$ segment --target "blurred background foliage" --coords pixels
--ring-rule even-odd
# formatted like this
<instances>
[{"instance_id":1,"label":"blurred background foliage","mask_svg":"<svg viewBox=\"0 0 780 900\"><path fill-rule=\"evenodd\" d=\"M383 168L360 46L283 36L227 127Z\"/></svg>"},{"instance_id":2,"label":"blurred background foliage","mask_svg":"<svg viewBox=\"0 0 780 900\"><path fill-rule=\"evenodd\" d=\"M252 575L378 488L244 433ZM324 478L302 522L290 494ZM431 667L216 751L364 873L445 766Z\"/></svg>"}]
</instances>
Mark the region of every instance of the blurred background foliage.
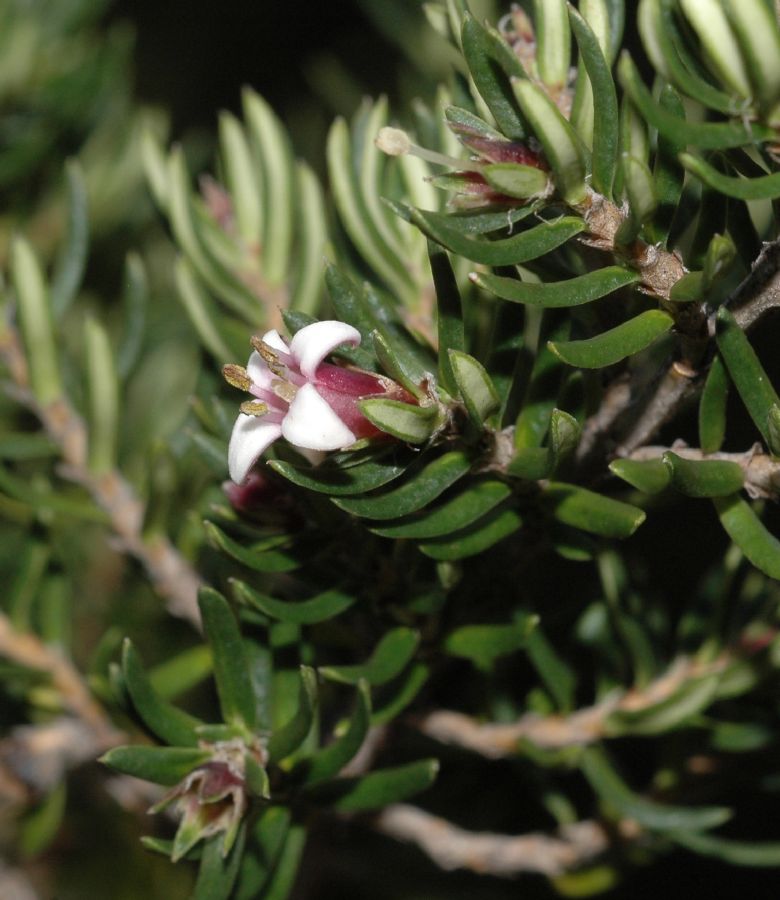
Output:
<instances>
[{"instance_id":1,"label":"blurred background foliage","mask_svg":"<svg viewBox=\"0 0 780 900\"><path fill-rule=\"evenodd\" d=\"M196 712L215 706L208 661L194 632L166 611L148 583L168 537L207 579L219 580L230 570L202 535L202 518L225 513L219 448L236 405L217 375L223 345L239 353L252 326L250 309L220 320L222 346L204 348L176 298L174 250L156 206L166 207L145 185L143 152L181 142L190 172L212 171L221 109L243 118L242 87L249 85L262 95L289 131L294 151L323 179L328 171L327 135L334 116L353 117L366 96L388 95L391 111L436 104L438 82L447 78L455 51L426 25L417 0L362 0L304 5L231 1L216 8L192 3L88 0L0 0L0 263L16 275L30 263L14 236L23 233L50 277L58 298L55 354L71 362L62 370L67 394L89 418L111 386L74 363L110 344L116 353L121 441L101 447L144 503L143 547L129 553L117 544L124 507L114 518L93 501L110 491L93 444L79 487L60 468L58 448L37 431L32 413L14 397L0 396L0 514L4 518L0 554L3 608L14 630L4 659L3 752L15 758L32 750L22 726L51 722L64 703L35 672L20 636L31 631L68 651L98 697L110 704L117 691L116 661L122 637L128 634L169 694ZM92 760L110 724L100 718L65 788L59 778L37 771L26 785L6 785L0 805L0 845L8 866L0 870L0 895L27 900L22 872L42 897L75 900L105 896L167 900L190 896L191 872L141 848L141 833L170 837L170 825L138 815L138 799ZM580 603L546 612L545 627L556 635L574 633L567 648L575 667L588 668L599 648L598 604L613 582L632 604L640 595L673 623L694 592L712 598L712 560L725 553L728 541L711 515L693 508L687 521L696 542L683 545L671 527L679 512L661 502L627 549L624 566L605 556L600 579L569 561L529 569L538 597L567 596L576 582ZM352 820L314 824L295 898L498 898L550 896L546 882L533 876L518 883L440 871L413 849L377 836ZM545 779L544 769L521 759L490 762L438 744L435 751L450 770L430 794L430 807L468 827L516 831L547 827L553 816L530 804ZM604 897L721 895L724 876L733 891L767 892L775 876L723 868L718 862L672 850L652 866L653 854L639 845L631 851L640 865ZM466 660L450 669L449 691L462 696L462 709L479 708L488 690ZM647 743L628 736L616 741L618 755L649 776L665 763ZM773 818L777 785L767 778L765 796L743 798L742 820ZM742 572L730 590L759 606L776 601L776 587L751 582ZM394 762L432 755L431 740L403 732ZM359 268L366 261L348 245L356 236L342 216L339 250ZM486 682L529 679L527 662L486 675ZM732 403L729 419L748 435L748 418ZM497 16L496 4L473 4L477 19ZM527 788L507 803L504 776ZM493 711L498 720L513 713L498 692ZM169 591L168 612L192 618ZM595 871L592 889L608 886L611 875ZM576 800L585 792L572 774L567 788ZM685 621L695 635L702 624L690 610ZM550 808L566 804L558 794L549 797ZM691 419L676 436L695 430ZM577 882L570 895L590 888Z\"/></svg>"}]
</instances>

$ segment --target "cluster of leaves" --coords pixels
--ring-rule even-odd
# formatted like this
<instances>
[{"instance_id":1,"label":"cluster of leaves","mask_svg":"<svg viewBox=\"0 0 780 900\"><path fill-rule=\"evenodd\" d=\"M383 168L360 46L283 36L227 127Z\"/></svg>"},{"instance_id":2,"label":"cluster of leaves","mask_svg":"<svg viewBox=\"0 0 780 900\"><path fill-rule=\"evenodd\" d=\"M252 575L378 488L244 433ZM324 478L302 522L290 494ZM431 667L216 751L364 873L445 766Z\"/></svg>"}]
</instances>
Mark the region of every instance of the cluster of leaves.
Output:
<instances>
[{"instance_id":1,"label":"cluster of leaves","mask_svg":"<svg viewBox=\"0 0 780 900\"><path fill-rule=\"evenodd\" d=\"M780 481L780 405L768 359L777 270L775 201L780 195L776 140L780 97L780 26L769 0L642 0L632 12L658 83L651 92L622 40L626 10L621 0L537 0L516 7L496 26L480 23L460 0L426 10L456 62L451 83L411 121L422 147L388 160L374 142L389 119L386 101L364 104L351 123L336 121L326 146L331 202L309 169L295 161L281 122L255 92L244 93L244 120L222 116L216 174L192 192L183 152L145 134L142 153L151 190L176 245L175 285L208 363L196 386L194 433L175 448L167 495L209 519L179 537L215 588L201 588L198 607L206 642L147 674L132 643L109 666L111 639L103 647L97 689L166 746L131 744L112 748L103 759L116 770L171 788L156 807L172 806L180 818L174 839L147 838L146 846L174 859L199 859L195 898L286 897L293 888L308 828L322 817L379 811L431 787L442 758L442 776L419 802L471 829L561 828L593 818L618 841L595 857L574 846L573 871L548 871L560 892L597 893L637 860L678 846L743 865L780 865L780 842L748 840L750 811L776 783L778 644L776 608L780 544L766 524ZM216 387L215 367L245 354L249 335L277 326L292 334L317 319L335 318L355 326L363 343L335 351L340 362L394 378L414 401L372 397L358 401L363 415L385 434L311 465L285 444L226 500L211 488L224 475L230 406ZM48 287L27 242L15 244L10 277L36 408L50 411L66 396L52 320L65 312L77 289L84 255L73 238ZM135 371L141 344L133 332L133 291L119 351L94 318L86 327L90 478L132 473L152 515L159 476L118 449L120 380ZM474 804L468 765L447 744L517 763L492 774L483 804ZM217 703L201 697L197 717L170 702L213 672ZM30 504L18 472L0 483L15 504ZM178 536L169 510L145 529ZM505 798L523 792L526 808L504 811ZM179 480L185 469L199 476L184 496ZM467 854L447 864L485 868ZM521 858L512 874L538 868ZM44 447L38 434L20 444Z\"/></svg>"}]
</instances>

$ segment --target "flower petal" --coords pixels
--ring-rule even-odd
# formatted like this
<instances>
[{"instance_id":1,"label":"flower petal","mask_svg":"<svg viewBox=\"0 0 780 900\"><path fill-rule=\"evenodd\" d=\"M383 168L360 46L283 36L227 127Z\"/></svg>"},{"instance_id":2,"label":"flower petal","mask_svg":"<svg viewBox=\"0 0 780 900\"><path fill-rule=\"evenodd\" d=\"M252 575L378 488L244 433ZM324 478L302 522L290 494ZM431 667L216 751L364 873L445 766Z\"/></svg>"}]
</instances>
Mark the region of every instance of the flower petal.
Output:
<instances>
[{"instance_id":1,"label":"flower petal","mask_svg":"<svg viewBox=\"0 0 780 900\"><path fill-rule=\"evenodd\" d=\"M344 448L355 442L356 438L353 433L336 414L328 404L317 392L313 385L306 384L298 390L282 423L282 434L289 442L298 447L309 449L326 451Z\"/></svg>"},{"instance_id":2,"label":"flower petal","mask_svg":"<svg viewBox=\"0 0 780 900\"><path fill-rule=\"evenodd\" d=\"M247 366L247 373L253 384L262 389L269 390L272 379L275 377L264 360L257 351L253 351L250 356Z\"/></svg>"},{"instance_id":3,"label":"flower petal","mask_svg":"<svg viewBox=\"0 0 780 900\"><path fill-rule=\"evenodd\" d=\"M289 348L287 343L276 330L271 330L263 334L262 341L274 349L285 353L289 353Z\"/></svg>"},{"instance_id":4,"label":"flower petal","mask_svg":"<svg viewBox=\"0 0 780 900\"><path fill-rule=\"evenodd\" d=\"M232 431L228 452L228 462L230 478L238 485L243 482L255 462L267 447L282 434L282 428L280 424L265 419L261 417L239 414Z\"/></svg>"},{"instance_id":5,"label":"flower petal","mask_svg":"<svg viewBox=\"0 0 780 900\"><path fill-rule=\"evenodd\" d=\"M290 350L297 361L301 372L309 380L314 380L316 371L323 359L341 344L348 343L356 346L360 344L361 338L360 333L353 327L343 322L331 320L312 323L302 328L293 337L290 344Z\"/></svg>"}]
</instances>

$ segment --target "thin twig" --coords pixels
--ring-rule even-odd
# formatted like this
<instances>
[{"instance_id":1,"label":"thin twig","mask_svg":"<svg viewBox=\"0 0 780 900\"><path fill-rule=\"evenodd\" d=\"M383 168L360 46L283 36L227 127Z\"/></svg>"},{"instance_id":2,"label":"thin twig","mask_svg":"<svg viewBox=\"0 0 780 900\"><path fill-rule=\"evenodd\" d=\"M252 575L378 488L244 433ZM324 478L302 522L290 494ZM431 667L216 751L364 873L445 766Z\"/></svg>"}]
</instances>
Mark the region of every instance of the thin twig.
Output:
<instances>
[{"instance_id":1,"label":"thin twig","mask_svg":"<svg viewBox=\"0 0 780 900\"><path fill-rule=\"evenodd\" d=\"M47 433L60 447L64 464L60 471L63 476L83 486L90 494L97 505L108 514L113 529L120 540L121 548L143 565L156 591L166 599L169 612L190 622L196 627L201 627L197 602L197 592L201 582L195 571L164 535L147 536L143 534L144 506L130 485L117 470L96 476L88 470L88 435L84 422L64 397L44 406L38 404L30 391L28 370L20 338L12 325L0 323L0 354L12 379L13 392L16 399L37 415Z\"/></svg>"},{"instance_id":2,"label":"thin twig","mask_svg":"<svg viewBox=\"0 0 780 900\"><path fill-rule=\"evenodd\" d=\"M560 749L568 747L589 745L610 736L610 717L617 712L638 712L651 707L670 697L690 680L722 673L735 660L731 654L724 653L714 660L706 663L682 656L661 676L653 681L646 687L612 694L597 704L583 708L571 714L543 716L528 713L512 724L482 723L464 714L452 711L441 710L430 713L416 723L423 733L443 743L455 744L492 759L517 755L521 742L526 741L544 749Z\"/></svg>"},{"instance_id":3,"label":"thin twig","mask_svg":"<svg viewBox=\"0 0 780 900\"><path fill-rule=\"evenodd\" d=\"M605 828L596 821L587 820L562 827L556 835L537 833L516 836L484 832L472 832L459 828L446 820L409 805L397 804L387 808L378 815L374 822L376 828L398 840L415 844L441 868L446 870L461 869L501 877L514 877L528 872L556 877L591 863L609 850L612 842Z\"/></svg>"}]
</instances>

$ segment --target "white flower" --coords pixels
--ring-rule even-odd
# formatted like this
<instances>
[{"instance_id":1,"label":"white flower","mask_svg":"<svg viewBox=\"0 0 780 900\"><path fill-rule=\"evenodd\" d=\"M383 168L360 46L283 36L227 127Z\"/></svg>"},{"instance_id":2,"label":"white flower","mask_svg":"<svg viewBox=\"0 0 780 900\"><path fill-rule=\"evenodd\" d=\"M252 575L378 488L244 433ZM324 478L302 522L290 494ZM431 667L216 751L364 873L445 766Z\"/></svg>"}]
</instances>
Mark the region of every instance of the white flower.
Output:
<instances>
[{"instance_id":1,"label":"white flower","mask_svg":"<svg viewBox=\"0 0 780 900\"><path fill-rule=\"evenodd\" d=\"M253 339L254 350L245 369L233 365L225 366L223 372L230 383L251 393L255 399L244 404L232 431L228 455L230 478L237 483L243 482L255 462L268 446L281 436L305 451L329 451L348 447L360 438L380 433L361 413L356 401L364 397L379 395L411 400L408 394L392 380L372 373L325 363L324 358L343 343L358 346L361 334L350 325L337 321L320 321L299 329L288 345L276 330L269 331L260 339Z\"/></svg>"}]
</instances>

